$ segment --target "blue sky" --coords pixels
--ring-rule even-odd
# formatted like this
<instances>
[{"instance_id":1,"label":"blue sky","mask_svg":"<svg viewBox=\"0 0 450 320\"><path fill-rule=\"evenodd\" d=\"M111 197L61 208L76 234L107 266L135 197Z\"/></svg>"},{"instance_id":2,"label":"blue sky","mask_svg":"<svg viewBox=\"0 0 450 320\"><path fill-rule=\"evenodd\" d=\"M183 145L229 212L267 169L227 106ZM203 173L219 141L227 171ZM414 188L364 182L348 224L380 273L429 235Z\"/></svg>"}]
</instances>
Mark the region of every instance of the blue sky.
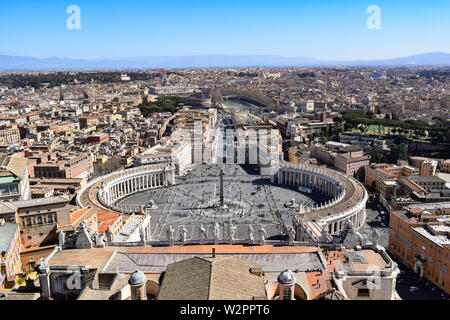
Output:
<instances>
[{"instance_id":1,"label":"blue sky","mask_svg":"<svg viewBox=\"0 0 450 320\"><path fill-rule=\"evenodd\" d=\"M233 0L223 1L219 0L165 1L111 0L107 1L59 0L52 1L0 0L0 54L42 57L68 57L72 58L111 57L173 56L211 54L261 54L314 57L322 60L383 59L437 51L450 53L450 0L419 1L415 0L360 0L356 1L318 0L273 1ZM66 28L67 7L72 4L81 7L81 30L70 30ZM365 12L369 5L378 5L381 10L381 30L370 30L365 26L369 15Z\"/></svg>"}]
</instances>

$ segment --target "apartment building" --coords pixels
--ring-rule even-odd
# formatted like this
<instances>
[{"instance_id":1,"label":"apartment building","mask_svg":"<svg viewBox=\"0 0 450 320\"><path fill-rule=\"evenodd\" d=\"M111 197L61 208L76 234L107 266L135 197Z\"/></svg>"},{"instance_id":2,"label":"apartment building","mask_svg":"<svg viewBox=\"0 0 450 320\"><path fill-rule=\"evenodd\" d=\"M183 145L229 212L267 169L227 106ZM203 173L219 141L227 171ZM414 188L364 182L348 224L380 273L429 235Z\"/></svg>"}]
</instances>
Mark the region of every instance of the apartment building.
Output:
<instances>
[{"instance_id":1,"label":"apartment building","mask_svg":"<svg viewBox=\"0 0 450 320\"><path fill-rule=\"evenodd\" d=\"M0 126L0 144L14 144L20 142L20 131L17 125L13 124L11 125L4 125Z\"/></svg>"},{"instance_id":2,"label":"apartment building","mask_svg":"<svg viewBox=\"0 0 450 320\"><path fill-rule=\"evenodd\" d=\"M440 165L440 171L444 173L450 173L450 159L445 159L447 160L442 161Z\"/></svg>"},{"instance_id":3,"label":"apartment building","mask_svg":"<svg viewBox=\"0 0 450 320\"><path fill-rule=\"evenodd\" d=\"M21 245L19 229L18 225L14 223L6 222L5 219L0 218L0 288L11 288L15 283L16 275L21 273L22 269L21 261L20 257Z\"/></svg>"},{"instance_id":4,"label":"apartment building","mask_svg":"<svg viewBox=\"0 0 450 320\"><path fill-rule=\"evenodd\" d=\"M446 189L445 185L446 181L436 176L420 175L416 176L411 176L407 178L411 181L412 181L424 189L428 192L440 192Z\"/></svg>"},{"instance_id":5,"label":"apartment building","mask_svg":"<svg viewBox=\"0 0 450 320\"><path fill-rule=\"evenodd\" d=\"M192 149L190 141L182 141L177 143L173 143L169 142L165 144L159 144L139 154L134 157L134 162L136 166L145 165L156 164L161 163L174 164L176 168L176 173L179 175L184 174L190 167L192 163Z\"/></svg>"},{"instance_id":6,"label":"apartment building","mask_svg":"<svg viewBox=\"0 0 450 320\"><path fill-rule=\"evenodd\" d=\"M93 173L93 159L89 154L85 153L80 154L71 155L65 156L61 156L55 160L44 163L39 164L34 167L34 178L89 178Z\"/></svg>"},{"instance_id":7,"label":"apartment building","mask_svg":"<svg viewBox=\"0 0 450 320\"><path fill-rule=\"evenodd\" d=\"M389 251L395 255L422 277L430 281L443 290L448 294L450 293L450 282L448 268L450 265L450 202L442 202L440 203L433 203L410 205L401 210L391 212L390 227Z\"/></svg>"},{"instance_id":8,"label":"apartment building","mask_svg":"<svg viewBox=\"0 0 450 320\"><path fill-rule=\"evenodd\" d=\"M418 175L420 171L416 168L412 167L408 165L392 165L385 163L380 164L372 164L365 167L365 181L364 183L366 187L375 189L376 191L380 192L380 183L385 180L396 180L400 177L404 176L408 177L414 175Z\"/></svg>"},{"instance_id":9,"label":"apartment building","mask_svg":"<svg viewBox=\"0 0 450 320\"><path fill-rule=\"evenodd\" d=\"M351 176L355 175L360 169L370 164L370 158L364 155L362 147L356 146L335 142L329 141L325 145L319 144L313 144L311 147L310 157L315 158L324 163L332 165L337 170Z\"/></svg>"},{"instance_id":10,"label":"apartment building","mask_svg":"<svg viewBox=\"0 0 450 320\"><path fill-rule=\"evenodd\" d=\"M79 117L79 123L80 129L84 129L97 126L99 122L99 118L96 116L91 115L87 116L83 116Z\"/></svg>"},{"instance_id":11,"label":"apartment building","mask_svg":"<svg viewBox=\"0 0 450 320\"><path fill-rule=\"evenodd\" d=\"M409 161L410 165L419 169L420 175L427 176L433 176L436 174L436 170L438 165L438 162L429 158L416 156L412 156L414 157L410 157Z\"/></svg>"},{"instance_id":12,"label":"apartment building","mask_svg":"<svg viewBox=\"0 0 450 320\"><path fill-rule=\"evenodd\" d=\"M21 201L17 201L13 203L17 213L17 223L19 223L22 242L24 248L43 246L56 243L57 237L57 225L70 223L70 215L69 198L66 196L54 196L56 197L41 198Z\"/></svg>"},{"instance_id":13,"label":"apartment building","mask_svg":"<svg viewBox=\"0 0 450 320\"><path fill-rule=\"evenodd\" d=\"M30 198L30 194L29 179L27 159L18 154L11 156L4 154L0 154L0 201L26 200Z\"/></svg>"}]
</instances>

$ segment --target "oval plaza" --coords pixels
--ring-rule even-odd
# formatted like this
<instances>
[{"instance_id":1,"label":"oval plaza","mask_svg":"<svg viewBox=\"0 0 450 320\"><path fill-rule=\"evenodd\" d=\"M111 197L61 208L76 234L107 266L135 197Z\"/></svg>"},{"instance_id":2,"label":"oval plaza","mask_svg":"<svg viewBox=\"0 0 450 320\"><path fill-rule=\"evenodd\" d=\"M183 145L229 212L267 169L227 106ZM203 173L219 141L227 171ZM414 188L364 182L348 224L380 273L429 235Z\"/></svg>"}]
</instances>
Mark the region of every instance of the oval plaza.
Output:
<instances>
[{"instance_id":1,"label":"oval plaza","mask_svg":"<svg viewBox=\"0 0 450 320\"><path fill-rule=\"evenodd\" d=\"M363 225L365 218L365 204L367 200L367 192L358 181L333 170L310 165L280 162L270 176L260 175L258 166L230 165L213 164L196 166L186 175L179 177L175 175L175 167L168 165L154 165L138 167L113 173L91 181L78 195L77 202L81 207L95 207L127 213L140 212L151 217L146 234L148 242L189 243L252 243L285 241L314 242L325 242L346 228L349 222L357 229Z\"/></svg>"}]
</instances>

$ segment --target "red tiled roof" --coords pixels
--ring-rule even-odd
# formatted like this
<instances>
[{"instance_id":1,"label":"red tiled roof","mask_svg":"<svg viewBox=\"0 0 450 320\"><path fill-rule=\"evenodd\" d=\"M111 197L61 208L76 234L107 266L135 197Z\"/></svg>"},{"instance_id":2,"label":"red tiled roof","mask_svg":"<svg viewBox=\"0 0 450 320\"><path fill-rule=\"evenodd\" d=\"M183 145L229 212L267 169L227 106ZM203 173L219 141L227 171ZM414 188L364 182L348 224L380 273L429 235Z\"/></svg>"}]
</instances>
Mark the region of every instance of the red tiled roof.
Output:
<instances>
[{"instance_id":1,"label":"red tiled roof","mask_svg":"<svg viewBox=\"0 0 450 320\"><path fill-rule=\"evenodd\" d=\"M71 212L71 222L69 223L73 224L75 222L86 213L89 209L88 207L74 212Z\"/></svg>"},{"instance_id":2,"label":"red tiled roof","mask_svg":"<svg viewBox=\"0 0 450 320\"><path fill-rule=\"evenodd\" d=\"M99 234L103 234L107 229L107 228L115 222L120 216L120 214L116 212L110 211L101 210L97 210L97 212L98 230Z\"/></svg>"}]
</instances>

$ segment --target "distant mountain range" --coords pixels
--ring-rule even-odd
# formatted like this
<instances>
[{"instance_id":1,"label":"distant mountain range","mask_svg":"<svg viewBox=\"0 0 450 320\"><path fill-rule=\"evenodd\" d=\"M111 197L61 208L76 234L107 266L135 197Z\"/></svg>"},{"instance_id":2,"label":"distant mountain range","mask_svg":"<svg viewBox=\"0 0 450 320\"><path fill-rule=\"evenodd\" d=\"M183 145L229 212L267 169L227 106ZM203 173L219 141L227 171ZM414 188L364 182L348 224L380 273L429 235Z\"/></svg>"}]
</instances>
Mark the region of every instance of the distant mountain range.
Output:
<instances>
[{"instance_id":1,"label":"distant mountain range","mask_svg":"<svg viewBox=\"0 0 450 320\"><path fill-rule=\"evenodd\" d=\"M117 59L78 59L58 58L54 57L50 58L39 58L20 56L12 56L0 55L0 71L38 71L75 70L134 69L141 69L164 68L170 69L181 68L224 68L233 67L237 68L248 67L300 67L337 66L444 66L450 66L450 53L434 52L405 57L381 60L326 61L305 57L284 57L272 55L207 55L191 56L169 57L141 57Z\"/></svg>"}]
</instances>

